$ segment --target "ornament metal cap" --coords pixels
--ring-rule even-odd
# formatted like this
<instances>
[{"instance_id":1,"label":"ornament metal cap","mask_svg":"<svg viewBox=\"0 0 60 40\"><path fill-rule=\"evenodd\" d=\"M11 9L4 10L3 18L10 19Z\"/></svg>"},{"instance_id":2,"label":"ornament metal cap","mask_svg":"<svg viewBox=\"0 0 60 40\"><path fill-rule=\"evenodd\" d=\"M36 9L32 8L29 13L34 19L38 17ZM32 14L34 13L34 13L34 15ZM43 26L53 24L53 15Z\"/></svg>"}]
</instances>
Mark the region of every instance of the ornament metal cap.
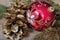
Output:
<instances>
[{"instance_id":1,"label":"ornament metal cap","mask_svg":"<svg viewBox=\"0 0 60 40\"><path fill-rule=\"evenodd\" d=\"M48 9L49 12L53 12L54 10L54 8L50 6Z\"/></svg>"}]
</instances>

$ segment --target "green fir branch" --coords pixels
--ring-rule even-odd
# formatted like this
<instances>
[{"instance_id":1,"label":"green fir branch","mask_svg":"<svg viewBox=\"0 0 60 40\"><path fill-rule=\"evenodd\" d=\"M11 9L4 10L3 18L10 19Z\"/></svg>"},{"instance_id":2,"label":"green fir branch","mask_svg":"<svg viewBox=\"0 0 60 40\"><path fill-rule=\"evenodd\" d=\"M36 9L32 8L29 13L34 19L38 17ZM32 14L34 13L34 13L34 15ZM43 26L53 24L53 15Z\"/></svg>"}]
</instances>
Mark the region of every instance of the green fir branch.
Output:
<instances>
[{"instance_id":1,"label":"green fir branch","mask_svg":"<svg viewBox=\"0 0 60 40\"><path fill-rule=\"evenodd\" d=\"M3 5L0 4L0 20L2 17L4 12L6 12L7 7Z\"/></svg>"}]
</instances>

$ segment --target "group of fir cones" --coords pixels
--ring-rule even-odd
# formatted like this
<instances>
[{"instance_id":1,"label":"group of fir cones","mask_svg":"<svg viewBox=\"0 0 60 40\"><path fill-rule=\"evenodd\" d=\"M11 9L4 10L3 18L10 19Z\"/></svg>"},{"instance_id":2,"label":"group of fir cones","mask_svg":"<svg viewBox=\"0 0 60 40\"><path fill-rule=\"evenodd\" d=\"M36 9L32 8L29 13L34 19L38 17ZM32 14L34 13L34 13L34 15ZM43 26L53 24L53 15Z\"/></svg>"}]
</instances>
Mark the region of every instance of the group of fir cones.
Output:
<instances>
[{"instance_id":1,"label":"group of fir cones","mask_svg":"<svg viewBox=\"0 0 60 40\"><path fill-rule=\"evenodd\" d=\"M19 40L20 39L27 34L29 33L27 32L29 28L28 28L27 24L27 20L25 15L27 7L27 5L22 1L21 3L20 0L16 0L16 2L14 2L10 5L12 6L7 10L7 13L4 13L4 17L6 20L3 26L3 31L5 36L10 39L13 40ZM28 2L29 0L26 1Z\"/></svg>"}]
</instances>

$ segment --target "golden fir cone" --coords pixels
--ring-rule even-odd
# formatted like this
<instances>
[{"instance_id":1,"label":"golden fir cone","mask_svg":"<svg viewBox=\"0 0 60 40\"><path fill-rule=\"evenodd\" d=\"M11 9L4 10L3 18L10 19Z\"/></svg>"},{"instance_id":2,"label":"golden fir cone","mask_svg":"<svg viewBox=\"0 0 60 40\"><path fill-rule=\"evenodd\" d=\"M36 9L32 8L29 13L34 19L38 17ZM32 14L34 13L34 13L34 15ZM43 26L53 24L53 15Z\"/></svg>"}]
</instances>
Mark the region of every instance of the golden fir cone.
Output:
<instances>
[{"instance_id":1,"label":"golden fir cone","mask_svg":"<svg viewBox=\"0 0 60 40\"><path fill-rule=\"evenodd\" d=\"M6 11L9 13L4 16L8 18L6 19L5 17L6 21L6 24L5 22L3 29L5 30L2 32L5 32L5 35L6 37L11 39L12 40L18 40L22 38L24 33L24 35L27 35L28 31L27 33L28 28L27 23L27 18L26 20L24 13L27 11L23 9L26 8L26 4L24 2L20 3L19 0L15 0L17 1L12 3L10 8Z\"/></svg>"},{"instance_id":2,"label":"golden fir cone","mask_svg":"<svg viewBox=\"0 0 60 40\"><path fill-rule=\"evenodd\" d=\"M19 26L23 26L24 24L22 21L18 20L16 22Z\"/></svg>"},{"instance_id":3,"label":"golden fir cone","mask_svg":"<svg viewBox=\"0 0 60 40\"><path fill-rule=\"evenodd\" d=\"M16 9L15 12L16 13L18 13L19 12L20 14L20 9Z\"/></svg>"},{"instance_id":4,"label":"golden fir cone","mask_svg":"<svg viewBox=\"0 0 60 40\"><path fill-rule=\"evenodd\" d=\"M9 34L11 33L11 29L7 29L5 28L4 27L3 32L8 35Z\"/></svg>"},{"instance_id":5,"label":"golden fir cone","mask_svg":"<svg viewBox=\"0 0 60 40\"><path fill-rule=\"evenodd\" d=\"M9 13L4 13L3 17L7 19L11 17L11 14Z\"/></svg>"},{"instance_id":6,"label":"golden fir cone","mask_svg":"<svg viewBox=\"0 0 60 40\"><path fill-rule=\"evenodd\" d=\"M16 14L11 14L11 18L12 20L16 19L17 14L16 16Z\"/></svg>"},{"instance_id":7,"label":"golden fir cone","mask_svg":"<svg viewBox=\"0 0 60 40\"><path fill-rule=\"evenodd\" d=\"M7 25L4 25L3 28L3 34L10 34L11 32L11 27Z\"/></svg>"},{"instance_id":8,"label":"golden fir cone","mask_svg":"<svg viewBox=\"0 0 60 40\"><path fill-rule=\"evenodd\" d=\"M16 33L17 37L16 40L18 40L22 38L23 36L22 37L23 33L22 29L20 29L19 32Z\"/></svg>"},{"instance_id":9,"label":"golden fir cone","mask_svg":"<svg viewBox=\"0 0 60 40\"><path fill-rule=\"evenodd\" d=\"M30 29L28 27L27 24L24 24L23 29L27 31L28 30Z\"/></svg>"},{"instance_id":10,"label":"golden fir cone","mask_svg":"<svg viewBox=\"0 0 60 40\"><path fill-rule=\"evenodd\" d=\"M17 24L14 24L13 26L12 24L11 31L15 33L18 32L18 28L19 28Z\"/></svg>"},{"instance_id":11,"label":"golden fir cone","mask_svg":"<svg viewBox=\"0 0 60 40\"><path fill-rule=\"evenodd\" d=\"M24 15L19 14L18 13L17 18L24 19L25 18Z\"/></svg>"},{"instance_id":12,"label":"golden fir cone","mask_svg":"<svg viewBox=\"0 0 60 40\"><path fill-rule=\"evenodd\" d=\"M15 13L15 8L13 6L9 8L8 7L7 12L11 13L9 14Z\"/></svg>"},{"instance_id":13,"label":"golden fir cone","mask_svg":"<svg viewBox=\"0 0 60 40\"><path fill-rule=\"evenodd\" d=\"M20 14L25 15L23 14L27 11L25 10L20 10Z\"/></svg>"},{"instance_id":14,"label":"golden fir cone","mask_svg":"<svg viewBox=\"0 0 60 40\"><path fill-rule=\"evenodd\" d=\"M5 23L4 22L3 26L8 26L12 24L13 20L11 19L7 19Z\"/></svg>"},{"instance_id":15,"label":"golden fir cone","mask_svg":"<svg viewBox=\"0 0 60 40\"><path fill-rule=\"evenodd\" d=\"M7 19L7 20L6 24L9 25L11 25L12 24L14 20L12 19Z\"/></svg>"}]
</instances>

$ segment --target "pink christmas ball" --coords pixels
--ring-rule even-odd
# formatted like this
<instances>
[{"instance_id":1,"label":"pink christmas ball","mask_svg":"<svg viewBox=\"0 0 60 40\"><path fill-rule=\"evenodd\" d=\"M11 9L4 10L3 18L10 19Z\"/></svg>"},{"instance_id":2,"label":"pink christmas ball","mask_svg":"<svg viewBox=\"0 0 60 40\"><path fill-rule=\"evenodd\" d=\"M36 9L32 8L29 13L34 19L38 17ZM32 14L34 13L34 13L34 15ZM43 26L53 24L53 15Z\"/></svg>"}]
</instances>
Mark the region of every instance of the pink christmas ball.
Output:
<instances>
[{"instance_id":1,"label":"pink christmas ball","mask_svg":"<svg viewBox=\"0 0 60 40\"><path fill-rule=\"evenodd\" d=\"M33 26L30 26L34 29L39 30L43 30L49 27L54 25L56 21L56 16L54 8L48 3L43 1L39 1L41 2L36 2L32 3L28 9L26 14L27 18L29 24Z\"/></svg>"}]
</instances>

